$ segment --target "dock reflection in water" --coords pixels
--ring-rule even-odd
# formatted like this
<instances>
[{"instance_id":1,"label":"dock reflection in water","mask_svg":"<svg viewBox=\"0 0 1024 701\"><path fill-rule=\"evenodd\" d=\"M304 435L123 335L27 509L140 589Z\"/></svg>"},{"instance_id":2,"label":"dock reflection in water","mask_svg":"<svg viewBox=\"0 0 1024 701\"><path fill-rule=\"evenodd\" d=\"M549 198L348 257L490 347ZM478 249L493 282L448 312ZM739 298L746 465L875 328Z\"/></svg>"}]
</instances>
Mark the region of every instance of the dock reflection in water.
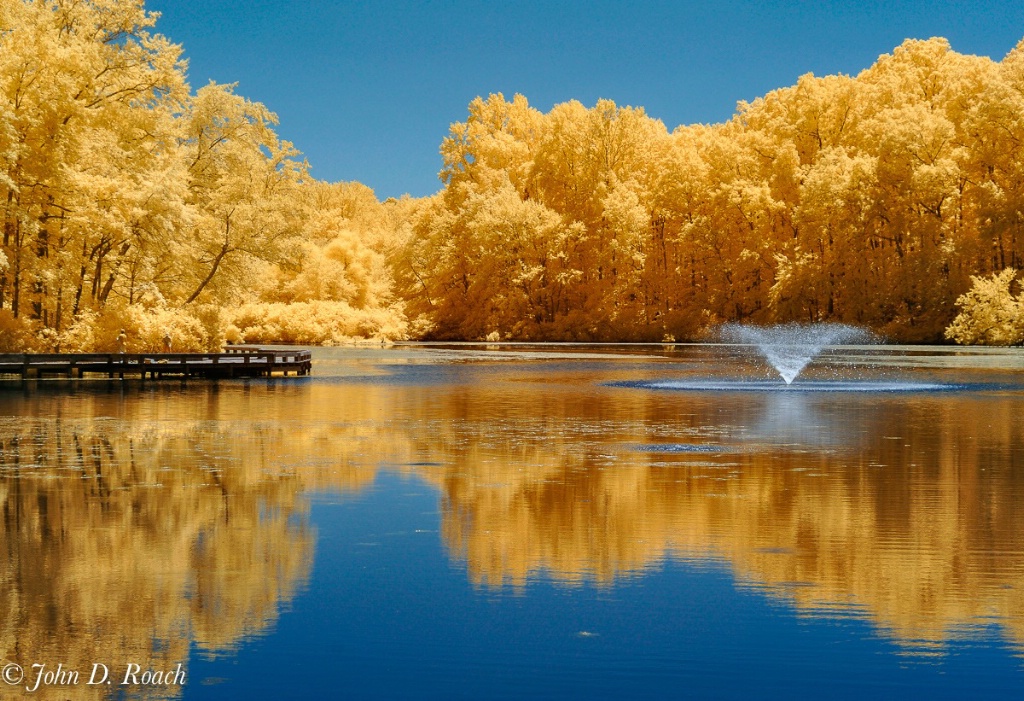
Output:
<instances>
[{"instance_id":1,"label":"dock reflection in water","mask_svg":"<svg viewBox=\"0 0 1024 701\"><path fill-rule=\"evenodd\" d=\"M544 583L571 592L609 592L678 567L727 567L736 585L811 620L859 618L908 656L942 654L961 639L982 640L1024 657L1024 393L1010 389L901 395L660 392L608 383L692 371L687 359L533 357L528 359L406 351L322 352L323 372L304 380L236 382L178 388L174 383L0 393L0 496L4 558L0 572L0 655L22 665L43 659L86 670L95 662L131 660L155 669L203 659L229 659L255 637L273 646L276 625L296 601L333 589L327 580L313 587L315 543L345 540L313 517L309 495L379 493L383 473L432 485L439 508L438 537L457 575L472 584L463 596L522 602ZM103 698L107 690L84 685L39 691L37 698ZM410 625L443 636L444 622L425 614ZM317 605L358 608L336 585L338 600ZM455 677L468 674L456 660L437 659ZM134 689L139 698L178 692ZM199 680L190 680L183 694L198 692ZM629 669L630 649L622 648L622 665Z\"/></svg>"}]
</instances>

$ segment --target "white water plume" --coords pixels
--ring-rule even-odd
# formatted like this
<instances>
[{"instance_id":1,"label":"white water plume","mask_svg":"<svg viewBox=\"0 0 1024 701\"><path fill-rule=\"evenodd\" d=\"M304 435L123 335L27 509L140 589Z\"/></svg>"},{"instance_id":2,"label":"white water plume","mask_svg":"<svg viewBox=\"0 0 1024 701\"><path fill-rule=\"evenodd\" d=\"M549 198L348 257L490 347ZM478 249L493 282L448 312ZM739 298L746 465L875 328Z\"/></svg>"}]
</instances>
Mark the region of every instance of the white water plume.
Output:
<instances>
[{"instance_id":1,"label":"white water plume","mask_svg":"<svg viewBox=\"0 0 1024 701\"><path fill-rule=\"evenodd\" d=\"M767 327L736 324L727 324L721 327L721 335L724 341L755 345L763 356L789 385L812 360L827 347L842 344L876 342L876 337L868 331L849 325L833 323L804 324L792 323Z\"/></svg>"}]
</instances>

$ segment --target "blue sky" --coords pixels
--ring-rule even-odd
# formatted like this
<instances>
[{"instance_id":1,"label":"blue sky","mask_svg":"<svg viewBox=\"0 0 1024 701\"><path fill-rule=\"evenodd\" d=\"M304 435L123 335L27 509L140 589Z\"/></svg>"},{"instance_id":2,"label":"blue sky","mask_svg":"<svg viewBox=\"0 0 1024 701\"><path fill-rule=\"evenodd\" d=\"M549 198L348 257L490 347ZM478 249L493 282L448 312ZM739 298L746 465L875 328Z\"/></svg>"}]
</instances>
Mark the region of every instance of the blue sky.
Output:
<instances>
[{"instance_id":1,"label":"blue sky","mask_svg":"<svg viewBox=\"0 0 1024 701\"><path fill-rule=\"evenodd\" d=\"M623 105L640 106L671 128L684 123L724 121L733 113L737 100L750 100L777 87L793 84L801 74L858 73L907 38L947 37L956 51L1001 58L1024 37L1024 4L1021 0L904 2L706 2L542 2L398 1L359 2L320 0L147 0L147 8L163 13L156 29L184 47L193 89L211 80L239 83L238 93L264 103L280 117L279 134L303 151L316 177L330 181L355 180L370 185L381 199L406 193L419 197L439 190L440 144L451 122L464 120L469 101L478 95L523 93L542 112L572 98L591 106L601 97Z\"/></svg>"}]
</instances>

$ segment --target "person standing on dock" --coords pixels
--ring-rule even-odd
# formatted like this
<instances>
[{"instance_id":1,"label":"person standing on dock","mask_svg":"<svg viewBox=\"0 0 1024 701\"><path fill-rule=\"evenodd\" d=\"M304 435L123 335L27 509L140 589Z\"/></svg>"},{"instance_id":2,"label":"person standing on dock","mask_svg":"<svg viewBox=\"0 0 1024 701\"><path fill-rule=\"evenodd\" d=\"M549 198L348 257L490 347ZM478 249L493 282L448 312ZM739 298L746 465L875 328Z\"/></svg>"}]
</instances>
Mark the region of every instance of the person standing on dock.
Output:
<instances>
[{"instance_id":1,"label":"person standing on dock","mask_svg":"<svg viewBox=\"0 0 1024 701\"><path fill-rule=\"evenodd\" d=\"M122 329L116 338L117 348L118 353L123 354L125 353L127 339L127 335L124 329Z\"/></svg>"},{"instance_id":2,"label":"person standing on dock","mask_svg":"<svg viewBox=\"0 0 1024 701\"><path fill-rule=\"evenodd\" d=\"M171 353L172 349L172 338L169 331L165 331L163 338L163 353Z\"/></svg>"}]
</instances>

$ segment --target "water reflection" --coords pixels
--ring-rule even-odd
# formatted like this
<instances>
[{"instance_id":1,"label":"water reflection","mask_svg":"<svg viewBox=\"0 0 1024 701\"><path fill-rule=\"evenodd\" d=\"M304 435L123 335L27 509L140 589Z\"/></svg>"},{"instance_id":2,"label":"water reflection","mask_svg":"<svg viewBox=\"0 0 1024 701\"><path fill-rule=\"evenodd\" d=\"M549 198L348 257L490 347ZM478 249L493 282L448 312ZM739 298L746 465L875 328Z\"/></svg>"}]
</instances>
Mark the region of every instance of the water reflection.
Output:
<instances>
[{"instance_id":1,"label":"water reflection","mask_svg":"<svg viewBox=\"0 0 1024 701\"><path fill-rule=\"evenodd\" d=\"M526 594L530 582L545 577L572 587L587 581L610 587L623 578L646 576L669 560L728 563L741 586L753 587L811 617L861 615L913 653L929 652L953 638L997 632L1018 652L1024 652L1024 429L1021 396L1013 392L888 396L667 393L603 385L621 371L618 365L568 369L505 363L442 368L428 381L429 370L350 373L344 381L150 388L0 396L0 481L5 559L0 577L2 655L9 661L56 660L85 669L104 657L164 668L186 659L192 644L208 655L230 653L241 641L266 632L311 574L315 535L304 495L315 491L354 492L367 488L381 469L415 475L435 486L440 495L442 543L478 588ZM89 698L92 687L61 688L58 698Z\"/></svg>"},{"instance_id":2,"label":"water reflection","mask_svg":"<svg viewBox=\"0 0 1024 701\"><path fill-rule=\"evenodd\" d=\"M227 654L241 641L265 631L310 575L314 538L300 494L302 482L269 459L283 441L272 430L249 432L241 442L234 432L199 425L123 424L106 419L5 421L0 431L0 502L4 511L0 536L5 555L0 573L0 645L6 662L16 662L29 671L34 663L80 671L84 683L96 662L122 671L129 661L145 669L173 669L179 663L187 665L191 645L206 655ZM98 687L82 684L36 691L38 698L92 698L102 696ZM142 696L159 698L168 690L160 689Z\"/></svg>"},{"instance_id":3,"label":"water reflection","mask_svg":"<svg viewBox=\"0 0 1024 701\"><path fill-rule=\"evenodd\" d=\"M1024 551L1024 475L1020 451L1024 444L1018 399L881 401L816 413L821 441L783 446L746 442L740 429L711 439L728 448L718 453L626 452L620 447L646 437L627 412L618 423L604 420L600 441L590 435L594 419L568 425L553 438L537 426L535 440L524 441L495 424L477 423L461 448L433 456L450 467L431 475L444 497L444 537L452 553L466 561L470 578L487 586L520 585L541 574L571 583L590 578L603 583L646 571L669 557L692 560L719 559L729 562L740 581L786 599L811 615L834 615L837 610L863 611L888 635L909 646L926 650L971 627L997 623L1015 648L1024 651ZM704 406L692 426L683 426L683 436L698 431L711 407ZM789 405L801 399L790 396L778 421L805 414Z\"/></svg>"}]
</instances>

